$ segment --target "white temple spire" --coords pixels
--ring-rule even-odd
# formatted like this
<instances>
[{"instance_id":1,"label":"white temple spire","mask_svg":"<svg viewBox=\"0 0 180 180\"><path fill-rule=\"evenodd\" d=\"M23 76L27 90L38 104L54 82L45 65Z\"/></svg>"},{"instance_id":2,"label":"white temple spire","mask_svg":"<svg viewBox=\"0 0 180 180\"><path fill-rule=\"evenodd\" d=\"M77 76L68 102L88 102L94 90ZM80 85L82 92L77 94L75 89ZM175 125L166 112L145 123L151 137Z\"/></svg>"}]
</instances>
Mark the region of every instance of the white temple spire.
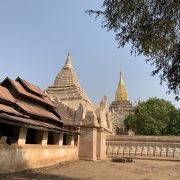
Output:
<instances>
[{"instance_id":1,"label":"white temple spire","mask_svg":"<svg viewBox=\"0 0 180 180\"><path fill-rule=\"evenodd\" d=\"M73 68L71 61L70 53L68 51L66 62L64 68Z\"/></svg>"}]
</instances>

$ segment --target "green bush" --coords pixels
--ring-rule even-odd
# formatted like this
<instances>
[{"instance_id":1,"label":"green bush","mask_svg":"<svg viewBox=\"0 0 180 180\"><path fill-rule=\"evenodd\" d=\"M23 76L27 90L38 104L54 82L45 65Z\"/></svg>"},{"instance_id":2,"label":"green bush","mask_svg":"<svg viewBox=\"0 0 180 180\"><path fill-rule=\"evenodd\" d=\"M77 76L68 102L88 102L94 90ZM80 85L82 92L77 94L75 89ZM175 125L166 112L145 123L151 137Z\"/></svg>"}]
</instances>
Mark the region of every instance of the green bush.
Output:
<instances>
[{"instance_id":1,"label":"green bush","mask_svg":"<svg viewBox=\"0 0 180 180\"><path fill-rule=\"evenodd\" d=\"M128 130L130 129L134 131L136 135L180 135L180 110L176 109L170 102L162 99L155 98L151 98L147 100L147 101L139 103L135 109L135 110L134 114L128 116L124 121L126 129Z\"/></svg>"}]
</instances>

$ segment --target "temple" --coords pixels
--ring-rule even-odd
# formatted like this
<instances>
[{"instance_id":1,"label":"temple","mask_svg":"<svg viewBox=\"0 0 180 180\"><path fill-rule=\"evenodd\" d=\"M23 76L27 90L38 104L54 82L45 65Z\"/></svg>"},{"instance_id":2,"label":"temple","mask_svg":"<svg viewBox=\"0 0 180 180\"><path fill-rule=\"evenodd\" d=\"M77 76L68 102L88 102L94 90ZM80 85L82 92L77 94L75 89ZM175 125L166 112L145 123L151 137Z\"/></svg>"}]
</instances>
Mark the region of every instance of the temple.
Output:
<instances>
[{"instance_id":1,"label":"temple","mask_svg":"<svg viewBox=\"0 0 180 180\"><path fill-rule=\"evenodd\" d=\"M111 116L112 121L113 125L113 133L116 134L127 134L127 133L124 126L124 119L131 113L133 113L133 107L129 100L128 99L128 94L126 89L125 86L122 74L122 72L120 72L120 78L116 92L115 97L115 99L110 106Z\"/></svg>"},{"instance_id":2,"label":"temple","mask_svg":"<svg viewBox=\"0 0 180 180\"><path fill-rule=\"evenodd\" d=\"M124 125L124 120L128 115L133 113L134 109L128 98L128 95L123 78L122 72L120 72L120 79L116 91L114 100L109 106L107 96L104 96L99 104L93 104L81 86L72 64L70 54L68 53L65 64L55 78L54 83L44 91L27 81L19 77L14 80L7 77L0 84L0 166L1 172L17 171L37 168L59 164L60 162L82 160L99 160L123 156L128 157L140 158L180 160L180 138L175 137L155 136L134 136L133 131L127 132Z\"/></svg>"},{"instance_id":3,"label":"temple","mask_svg":"<svg viewBox=\"0 0 180 180\"><path fill-rule=\"evenodd\" d=\"M93 160L102 159L106 156L105 147L104 149L105 144L103 144L106 134L112 134L112 124L110 118L110 114L108 102L108 98L106 96L102 98L102 102L96 105L92 104L87 95L81 87L73 66L71 60L70 54L68 53L65 63L64 67L60 71L56 77L53 85L48 87L45 92L53 101L57 106L57 111L63 118L64 125L68 130L75 129L79 129L81 133L79 145L79 158L82 159Z\"/></svg>"}]
</instances>

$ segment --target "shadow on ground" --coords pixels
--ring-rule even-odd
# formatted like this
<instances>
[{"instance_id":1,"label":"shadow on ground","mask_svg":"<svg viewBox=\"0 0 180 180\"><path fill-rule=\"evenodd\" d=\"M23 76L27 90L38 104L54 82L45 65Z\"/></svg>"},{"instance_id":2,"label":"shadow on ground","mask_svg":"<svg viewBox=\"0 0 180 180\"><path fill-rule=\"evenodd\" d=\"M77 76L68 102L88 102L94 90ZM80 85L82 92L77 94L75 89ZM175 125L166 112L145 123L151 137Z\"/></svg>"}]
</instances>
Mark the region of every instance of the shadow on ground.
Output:
<instances>
[{"instance_id":1,"label":"shadow on ground","mask_svg":"<svg viewBox=\"0 0 180 180\"><path fill-rule=\"evenodd\" d=\"M37 180L35 179L40 180L62 180L60 179L65 180L81 180L77 178L73 178L66 176L58 175L48 174L41 172L32 171L28 170L29 171L18 172L14 173L0 174L0 179L3 180Z\"/></svg>"}]
</instances>

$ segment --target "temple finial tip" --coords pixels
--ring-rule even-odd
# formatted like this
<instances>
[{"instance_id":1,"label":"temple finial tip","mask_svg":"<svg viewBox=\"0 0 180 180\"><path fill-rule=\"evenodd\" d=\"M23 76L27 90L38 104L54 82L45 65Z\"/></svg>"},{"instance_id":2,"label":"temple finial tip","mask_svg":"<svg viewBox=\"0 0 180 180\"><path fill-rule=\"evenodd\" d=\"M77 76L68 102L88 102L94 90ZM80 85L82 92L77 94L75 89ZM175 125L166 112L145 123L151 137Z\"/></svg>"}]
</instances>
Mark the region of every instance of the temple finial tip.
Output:
<instances>
[{"instance_id":1,"label":"temple finial tip","mask_svg":"<svg viewBox=\"0 0 180 180\"><path fill-rule=\"evenodd\" d=\"M71 68L72 68L71 57L70 58L70 53L68 51L67 56L66 62L64 67L68 68L66 67Z\"/></svg>"}]
</instances>

